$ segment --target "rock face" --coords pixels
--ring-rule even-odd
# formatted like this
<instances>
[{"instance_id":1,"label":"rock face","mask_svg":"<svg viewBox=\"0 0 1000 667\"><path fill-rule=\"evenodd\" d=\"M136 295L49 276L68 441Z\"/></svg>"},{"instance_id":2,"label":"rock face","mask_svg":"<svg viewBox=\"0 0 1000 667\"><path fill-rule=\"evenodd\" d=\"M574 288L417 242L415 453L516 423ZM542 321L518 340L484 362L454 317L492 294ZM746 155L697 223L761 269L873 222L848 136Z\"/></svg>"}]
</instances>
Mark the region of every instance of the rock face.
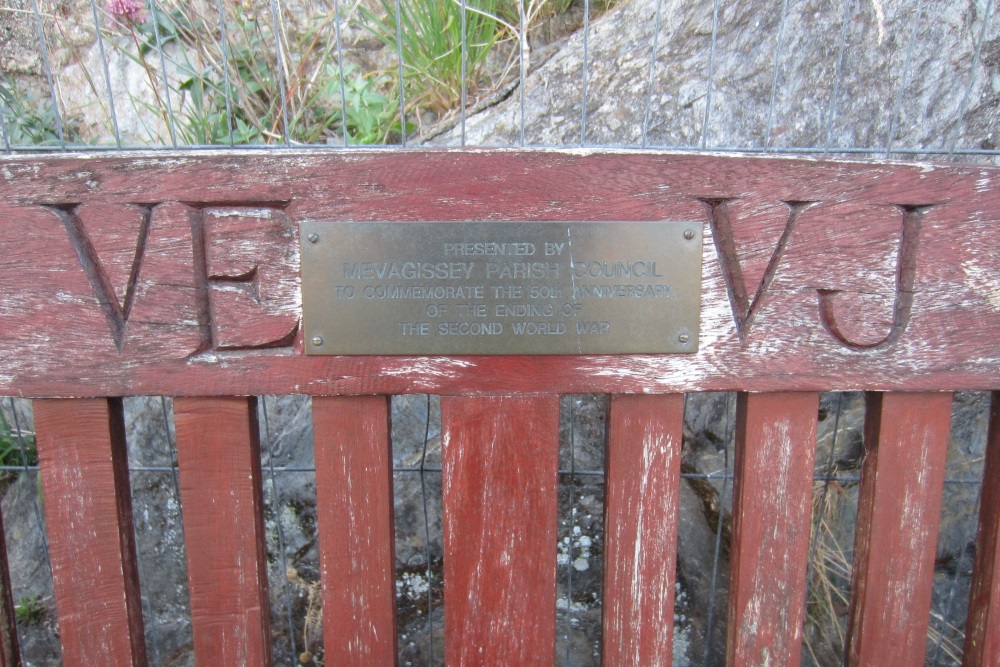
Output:
<instances>
[{"instance_id":1,"label":"rock face","mask_svg":"<svg viewBox=\"0 0 1000 667\"><path fill-rule=\"evenodd\" d=\"M988 21L980 54L976 57L988 5L987 0L924 2L918 15L917 4L905 0L772 2L764 0L718 4L718 28L713 36L713 2L676 0L631 0L592 24L586 46L580 30L554 56L527 78L524 94L524 138L527 145L570 146L579 145L680 147L835 148L996 148L1000 126L1000 21ZM467 119L468 145L518 145L522 123L520 91L516 90L502 104ZM461 136L457 128L439 141L456 145Z\"/></svg>"}]
</instances>

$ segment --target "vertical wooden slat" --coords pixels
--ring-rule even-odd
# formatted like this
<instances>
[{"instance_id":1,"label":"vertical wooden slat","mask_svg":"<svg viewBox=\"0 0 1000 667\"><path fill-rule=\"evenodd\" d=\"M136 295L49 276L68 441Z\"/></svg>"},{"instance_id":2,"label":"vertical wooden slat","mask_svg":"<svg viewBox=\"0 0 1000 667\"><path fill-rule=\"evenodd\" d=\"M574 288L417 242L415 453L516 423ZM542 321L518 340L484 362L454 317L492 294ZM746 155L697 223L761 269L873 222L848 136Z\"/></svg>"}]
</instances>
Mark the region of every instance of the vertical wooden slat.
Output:
<instances>
[{"instance_id":1,"label":"vertical wooden slat","mask_svg":"<svg viewBox=\"0 0 1000 667\"><path fill-rule=\"evenodd\" d=\"M679 502L680 461L684 402L683 395L629 396L621 395L612 397L606 458L604 594L603 615L603 664L609 667L652 665L668 666L672 663L673 614Z\"/></svg>"},{"instance_id":2,"label":"vertical wooden slat","mask_svg":"<svg viewBox=\"0 0 1000 667\"><path fill-rule=\"evenodd\" d=\"M120 399L37 400L34 405L35 429L40 462L54 586L64 665L87 667L94 665L145 665L145 651L122 404Z\"/></svg>"},{"instance_id":3,"label":"vertical wooden slat","mask_svg":"<svg viewBox=\"0 0 1000 667\"><path fill-rule=\"evenodd\" d=\"M450 665L552 665L555 658L555 580L559 405L557 396L441 398L443 436L445 583L445 622L446 662Z\"/></svg>"},{"instance_id":4,"label":"vertical wooden slat","mask_svg":"<svg viewBox=\"0 0 1000 667\"><path fill-rule=\"evenodd\" d=\"M0 517L0 667L18 667L22 664L15 620L15 613L8 565L6 541L2 517Z\"/></svg>"},{"instance_id":5,"label":"vertical wooden slat","mask_svg":"<svg viewBox=\"0 0 1000 667\"><path fill-rule=\"evenodd\" d=\"M979 514L979 528L969 607L963 663L963 667L980 667L1000 665L1000 391L994 391L992 396L984 473Z\"/></svg>"},{"instance_id":6,"label":"vertical wooden slat","mask_svg":"<svg viewBox=\"0 0 1000 667\"><path fill-rule=\"evenodd\" d=\"M382 395L361 397L318 397L313 399L313 412L316 470L317 512L322 573L324 650L327 664L344 665L394 665L397 654L395 606L392 481L388 399Z\"/></svg>"},{"instance_id":7,"label":"vertical wooden slat","mask_svg":"<svg viewBox=\"0 0 1000 667\"><path fill-rule=\"evenodd\" d=\"M850 613L847 636L848 650L847 664L852 667L886 665L923 666L933 583L933 571L950 425L952 396L948 393L870 393L866 395L865 450L860 487Z\"/></svg>"},{"instance_id":8,"label":"vertical wooden slat","mask_svg":"<svg viewBox=\"0 0 1000 667\"><path fill-rule=\"evenodd\" d=\"M819 395L815 393L778 393L752 394L742 393L737 398L736 443L733 518L727 634L727 664L731 666L780 665L794 667L800 664L803 627Z\"/></svg>"},{"instance_id":9,"label":"vertical wooden slat","mask_svg":"<svg viewBox=\"0 0 1000 667\"><path fill-rule=\"evenodd\" d=\"M177 398L174 402L175 425L190 595L194 651L197 665L244 665L251 667L271 665L271 650L263 509L256 403L254 398L221 397L217 398Z\"/></svg>"}]
</instances>

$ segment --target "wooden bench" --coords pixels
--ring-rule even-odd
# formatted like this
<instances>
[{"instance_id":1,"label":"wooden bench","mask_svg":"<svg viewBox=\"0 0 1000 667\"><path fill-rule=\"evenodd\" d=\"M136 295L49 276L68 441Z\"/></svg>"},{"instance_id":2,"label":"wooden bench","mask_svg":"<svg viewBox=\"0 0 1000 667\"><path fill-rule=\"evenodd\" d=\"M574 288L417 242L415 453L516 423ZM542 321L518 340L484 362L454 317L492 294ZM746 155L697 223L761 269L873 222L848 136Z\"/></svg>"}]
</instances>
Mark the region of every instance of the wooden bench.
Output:
<instances>
[{"instance_id":1,"label":"wooden bench","mask_svg":"<svg viewBox=\"0 0 1000 667\"><path fill-rule=\"evenodd\" d=\"M964 665L1000 665L1000 168L637 152L553 151L349 151L26 156L4 157L0 225L0 394L33 398L64 665L142 665L146 662L121 396L173 395L195 655L198 665L267 665L271 657L256 395L309 394L313 410L326 665L389 665L397 659L388 397L396 393L441 394L447 663L451 665L552 665L555 660L557 453L560 393L612 393L606 468L603 648L605 665L670 665L684 393L739 391L727 654L730 665L798 665L801 651L819 391L861 389L869 392L846 662L851 665L923 665L953 390L994 390ZM702 220L705 229L699 350L696 354L424 357L306 356L303 349L298 230L302 221L657 220ZM9 581L5 583L0 666L19 665Z\"/></svg>"}]
</instances>

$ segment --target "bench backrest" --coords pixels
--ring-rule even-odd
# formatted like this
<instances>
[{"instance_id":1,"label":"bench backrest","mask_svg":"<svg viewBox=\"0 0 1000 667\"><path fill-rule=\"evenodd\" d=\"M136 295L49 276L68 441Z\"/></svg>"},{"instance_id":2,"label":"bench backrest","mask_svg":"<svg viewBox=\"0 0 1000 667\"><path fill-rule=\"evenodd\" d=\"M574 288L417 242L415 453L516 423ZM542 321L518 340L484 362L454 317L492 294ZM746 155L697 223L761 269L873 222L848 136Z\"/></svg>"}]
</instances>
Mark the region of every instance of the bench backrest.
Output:
<instances>
[{"instance_id":1,"label":"bench backrest","mask_svg":"<svg viewBox=\"0 0 1000 667\"><path fill-rule=\"evenodd\" d=\"M923 663L953 390L1000 390L1000 168L968 165L939 166L640 152L546 151L350 151L7 157L0 240L0 394L33 398L64 664L144 664L145 654L121 396L172 395L197 664L268 665L271 652L256 395L312 395L326 664L392 664L396 658L394 562L388 396L409 393L441 394L447 664L554 664L558 395L583 392L612 394L607 446L603 664L670 665L684 393L739 391L727 646L730 664L797 664L801 650L819 391L864 389L868 394L847 663L911 665ZM306 222L432 221L698 221L704 230L698 351L692 354L500 356L307 356L302 314L300 225ZM1000 398L994 394L964 664L998 664L1000 652ZM9 582L0 641L0 665L18 664Z\"/></svg>"}]
</instances>

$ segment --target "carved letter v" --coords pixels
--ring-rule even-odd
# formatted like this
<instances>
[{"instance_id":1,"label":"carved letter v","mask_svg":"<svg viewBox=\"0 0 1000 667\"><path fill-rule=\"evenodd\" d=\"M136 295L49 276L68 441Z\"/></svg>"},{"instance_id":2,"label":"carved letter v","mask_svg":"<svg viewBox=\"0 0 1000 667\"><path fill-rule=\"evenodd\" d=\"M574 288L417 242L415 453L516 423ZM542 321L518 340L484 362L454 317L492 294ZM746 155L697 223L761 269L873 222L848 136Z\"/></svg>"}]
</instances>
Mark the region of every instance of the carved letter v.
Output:
<instances>
[{"instance_id":1,"label":"carved letter v","mask_svg":"<svg viewBox=\"0 0 1000 667\"><path fill-rule=\"evenodd\" d=\"M802 212L819 202L809 201L783 201L789 208L789 215L783 231L773 252L752 301L749 300L740 262L736 249L728 205L734 199L718 199L702 198L702 203L706 206L716 248L726 285L740 342L744 344L751 330L755 317L774 278L780 261L789 241L792 232Z\"/></svg>"},{"instance_id":2,"label":"carved letter v","mask_svg":"<svg viewBox=\"0 0 1000 667\"><path fill-rule=\"evenodd\" d=\"M133 257L123 299L119 301L110 277L97 254L94 246L77 214L80 204L45 205L45 207L60 217L86 276L102 308L117 349L121 353L124 346L126 329L135 296L139 273L149 232L151 216L151 206L139 205L141 216L135 253Z\"/></svg>"}]
</instances>

